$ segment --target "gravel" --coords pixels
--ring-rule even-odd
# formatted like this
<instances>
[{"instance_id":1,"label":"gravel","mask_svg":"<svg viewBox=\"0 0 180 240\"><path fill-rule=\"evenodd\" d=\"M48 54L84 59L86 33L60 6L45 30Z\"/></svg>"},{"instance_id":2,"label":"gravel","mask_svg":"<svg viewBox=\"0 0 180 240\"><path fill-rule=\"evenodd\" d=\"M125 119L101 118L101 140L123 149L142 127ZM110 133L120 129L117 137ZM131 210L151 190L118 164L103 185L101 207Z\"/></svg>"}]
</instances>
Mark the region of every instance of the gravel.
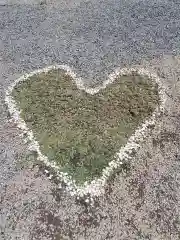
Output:
<instances>
[{"instance_id":1,"label":"gravel","mask_svg":"<svg viewBox=\"0 0 180 240\"><path fill-rule=\"evenodd\" d=\"M180 156L179 152L180 128L179 96L180 92L179 80L179 59L175 58L179 53L180 4L178 0L153 0L149 1L143 0L66 1L27 1L10 1L0 0L0 141L0 221L1 239L10 240L20 239L24 240L39 239L115 239L152 239L175 240L180 238L180 226L179 222L180 204L179 188L180 184ZM128 175L120 175L116 177L107 194L98 200L96 205L91 209L77 202L61 190L56 190L56 185L48 180L44 174L37 168L29 169L17 169L18 158L28 149L19 136L20 132L9 119L7 111L3 101L5 89L16 78L24 73L53 63L68 64L80 76L87 82L94 80L100 82L106 79L116 67L140 63L159 72L164 77L162 81L167 87L168 100L166 113L159 122L149 138L132 162L131 168Z\"/></svg>"}]
</instances>

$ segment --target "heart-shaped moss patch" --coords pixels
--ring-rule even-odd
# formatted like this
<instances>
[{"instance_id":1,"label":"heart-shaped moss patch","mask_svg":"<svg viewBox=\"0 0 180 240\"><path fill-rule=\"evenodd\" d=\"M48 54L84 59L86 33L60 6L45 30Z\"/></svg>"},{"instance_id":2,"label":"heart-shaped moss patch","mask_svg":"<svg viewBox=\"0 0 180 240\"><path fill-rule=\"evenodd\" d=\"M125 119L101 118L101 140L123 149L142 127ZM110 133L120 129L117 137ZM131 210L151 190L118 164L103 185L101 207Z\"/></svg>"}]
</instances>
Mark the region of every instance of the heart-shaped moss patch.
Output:
<instances>
[{"instance_id":1,"label":"heart-shaped moss patch","mask_svg":"<svg viewBox=\"0 0 180 240\"><path fill-rule=\"evenodd\" d=\"M136 73L128 76L118 76L115 81L97 93L92 95L83 90L78 89L76 84L72 78L63 70L59 69L55 69L44 73L43 72L30 77L25 81L17 84L12 93L21 111L21 115L27 125L33 132L40 145L42 153L48 157L48 159L56 162L62 172L66 172L78 183L91 180L95 177L99 177L102 173L102 171L113 159L115 155L123 145L125 145L129 137L133 134L135 130L146 118L150 116L155 109L159 101L158 90L157 86L147 77L141 76Z\"/></svg>"}]
</instances>

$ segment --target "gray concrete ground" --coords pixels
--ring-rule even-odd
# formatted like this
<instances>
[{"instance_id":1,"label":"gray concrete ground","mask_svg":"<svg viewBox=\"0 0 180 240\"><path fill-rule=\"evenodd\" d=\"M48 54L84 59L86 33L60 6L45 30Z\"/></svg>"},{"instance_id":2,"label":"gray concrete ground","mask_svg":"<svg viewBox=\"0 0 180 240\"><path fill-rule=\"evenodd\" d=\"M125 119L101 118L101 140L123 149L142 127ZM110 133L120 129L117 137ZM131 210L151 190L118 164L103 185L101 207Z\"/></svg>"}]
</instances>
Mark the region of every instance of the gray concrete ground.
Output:
<instances>
[{"instance_id":1,"label":"gray concrete ground","mask_svg":"<svg viewBox=\"0 0 180 240\"><path fill-rule=\"evenodd\" d=\"M180 239L180 196L179 192L180 182L180 157L179 153L180 131L180 107L179 58L175 57L179 55L180 2L176 0L150 0L138 0L64 1L46 1L0 0L0 191L0 221L1 239L9 240L54 239L110 239L119 240L132 239L173 240ZM113 183L109 187L107 194L99 199L95 207L90 209L78 204L64 192L55 190L55 184L51 182L36 167L32 170L27 168L20 170L17 166L18 158L25 152L27 147L23 144L16 127L8 119L7 111L3 101L5 88L17 77L24 73L54 63L65 63L72 67L86 82L95 81L101 82L118 66L140 64L153 69L163 76L162 80L167 89L168 97L166 113L160 118L156 127L137 155L132 162L130 171L127 175L123 174L116 177Z\"/></svg>"}]
</instances>

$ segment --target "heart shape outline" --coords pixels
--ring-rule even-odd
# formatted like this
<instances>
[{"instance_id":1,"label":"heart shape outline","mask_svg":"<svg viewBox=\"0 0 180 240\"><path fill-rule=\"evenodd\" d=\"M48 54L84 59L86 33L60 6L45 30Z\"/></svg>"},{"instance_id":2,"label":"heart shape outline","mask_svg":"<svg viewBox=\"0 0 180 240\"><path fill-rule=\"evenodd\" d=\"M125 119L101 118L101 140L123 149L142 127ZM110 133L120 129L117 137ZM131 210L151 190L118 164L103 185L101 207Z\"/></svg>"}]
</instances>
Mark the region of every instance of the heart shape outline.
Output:
<instances>
[{"instance_id":1,"label":"heart shape outline","mask_svg":"<svg viewBox=\"0 0 180 240\"><path fill-rule=\"evenodd\" d=\"M128 68L119 68L114 71L109 77L102 85L94 88L89 88L84 85L82 78L78 78L71 68L67 65L59 65L57 64L33 71L33 72L23 75L14 81L7 89L5 93L5 102L7 106L12 119L16 123L18 128L22 130L25 142L28 142L30 150L37 152L38 160L42 161L46 166L52 168L55 172L58 179L63 181L67 185L66 189L68 190L71 195L75 195L79 197L82 197L86 195L94 196L98 196L104 193L104 187L109 177L111 176L115 169L119 168L123 163L132 159L131 154L133 152L137 152L140 147L141 142L148 136L150 126L154 126L157 118L164 110L165 106L166 97L165 90L161 82L159 77L154 73L150 71L145 68L140 67ZM79 90L83 90L92 95L97 93L115 80L117 76L130 75L134 72L140 75L149 77L152 81L158 85L158 91L160 99L160 104L156 108L149 119L147 119L136 129L134 134L130 136L125 146L121 147L119 151L116 155L116 159L111 161L107 167L103 169L102 173L100 178L92 180L90 183L85 182L82 186L77 186L75 182L67 173L60 172L60 168L55 162L49 161L47 157L41 153L40 148L38 141L34 137L33 131L28 128L25 121L20 117L21 109L19 110L18 106L11 94L14 88L18 83L22 82L35 75L48 72L54 69L61 69L65 71L74 81L76 85Z\"/></svg>"}]
</instances>

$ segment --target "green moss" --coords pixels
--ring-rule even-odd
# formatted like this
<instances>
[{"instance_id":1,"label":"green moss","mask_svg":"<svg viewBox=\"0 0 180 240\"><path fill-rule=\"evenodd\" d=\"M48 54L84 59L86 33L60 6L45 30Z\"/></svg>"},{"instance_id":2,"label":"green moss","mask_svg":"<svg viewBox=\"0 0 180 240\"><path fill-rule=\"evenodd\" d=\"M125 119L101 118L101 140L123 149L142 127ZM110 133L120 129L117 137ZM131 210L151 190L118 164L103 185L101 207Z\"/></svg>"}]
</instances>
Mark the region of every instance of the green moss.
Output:
<instances>
[{"instance_id":1,"label":"green moss","mask_svg":"<svg viewBox=\"0 0 180 240\"><path fill-rule=\"evenodd\" d=\"M47 73L42 73L31 77L24 82L19 84L13 91L13 95L19 106L22 110L22 117L33 132L40 144L42 152L51 160L55 160L58 165L61 166L61 170L70 174L79 183L92 179L100 176L102 171L114 157L115 153L126 143L129 137L143 120L152 114L159 101L157 86L154 86L150 79L135 74L119 77L105 89L101 89L97 94L91 95L81 90L79 90L71 77L65 74L64 70L52 70Z\"/></svg>"}]
</instances>

